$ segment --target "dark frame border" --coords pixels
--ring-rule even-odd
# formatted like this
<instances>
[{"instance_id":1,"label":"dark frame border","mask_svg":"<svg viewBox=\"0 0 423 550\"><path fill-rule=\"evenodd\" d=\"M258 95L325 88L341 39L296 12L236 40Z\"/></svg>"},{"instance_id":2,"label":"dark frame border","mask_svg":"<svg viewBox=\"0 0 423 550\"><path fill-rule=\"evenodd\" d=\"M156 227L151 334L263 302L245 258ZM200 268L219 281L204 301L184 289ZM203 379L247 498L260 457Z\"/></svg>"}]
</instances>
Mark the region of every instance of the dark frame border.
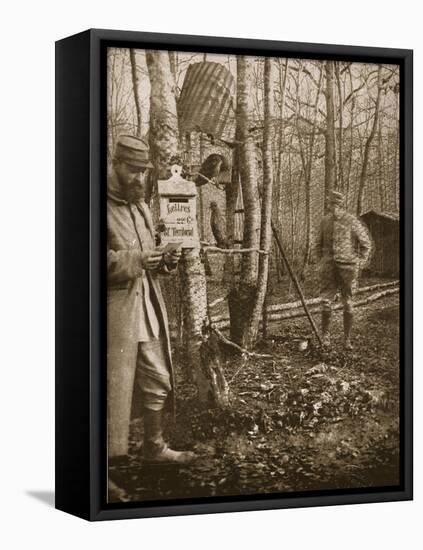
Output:
<instances>
[{"instance_id":1,"label":"dark frame border","mask_svg":"<svg viewBox=\"0 0 423 550\"><path fill-rule=\"evenodd\" d=\"M412 499L412 156L412 72L413 56L411 50L316 44L105 30L94 29L56 43L56 229L57 233L56 302L56 507L91 520L98 520L177 515L407 500ZM400 171L401 283L400 294L401 326L401 461L401 484L397 487L320 491L237 497L219 497L119 504L106 504L105 383L105 281L100 274L105 272L104 236L106 227L105 210L105 181L106 97L106 48L112 46L188 51L313 59L328 59L399 64L401 88L400 103ZM81 398L77 408L69 396L69 384ZM62 251L70 251L70 256L80 258L77 268ZM72 183L78 190L73 195L65 189ZM74 168L70 175L66 171L72 161ZM75 286L75 277L80 284Z\"/></svg>"}]
</instances>

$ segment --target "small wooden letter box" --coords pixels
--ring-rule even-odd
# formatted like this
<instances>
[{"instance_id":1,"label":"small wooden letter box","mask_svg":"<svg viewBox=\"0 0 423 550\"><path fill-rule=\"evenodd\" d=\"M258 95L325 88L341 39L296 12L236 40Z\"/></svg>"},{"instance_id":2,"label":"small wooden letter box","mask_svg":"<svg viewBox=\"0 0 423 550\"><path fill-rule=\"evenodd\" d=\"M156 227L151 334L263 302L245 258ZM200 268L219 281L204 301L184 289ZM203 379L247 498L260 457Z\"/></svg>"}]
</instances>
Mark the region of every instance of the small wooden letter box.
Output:
<instances>
[{"instance_id":1,"label":"small wooden letter box","mask_svg":"<svg viewBox=\"0 0 423 550\"><path fill-rule=\"evenodd\" d=\"M199 247L199 242L196 211L196 197L197 193L195 183L182 178L181 173L182 168L174 164L171 168L172 176L167 180L158 180L158 191L160 199L160 221L164 226L164 230L161 234L162 240L162 244L173 243L182 243L182 248L195 248Z\"/></svg>"}]
</instances>

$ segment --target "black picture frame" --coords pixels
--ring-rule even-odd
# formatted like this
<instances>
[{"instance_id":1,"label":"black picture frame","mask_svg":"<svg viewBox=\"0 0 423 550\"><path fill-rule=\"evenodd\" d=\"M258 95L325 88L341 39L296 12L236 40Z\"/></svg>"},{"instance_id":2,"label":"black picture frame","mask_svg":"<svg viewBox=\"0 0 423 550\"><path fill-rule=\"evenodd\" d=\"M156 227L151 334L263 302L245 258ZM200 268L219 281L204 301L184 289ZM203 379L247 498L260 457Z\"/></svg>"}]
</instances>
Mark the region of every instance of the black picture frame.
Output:
<instances>
[{"instance_id":1,"label":"black picture frame","mask_svg":"<svg viewBox=\"0 0 423 550\"><path fill-rule=\"evenodd\" d=\"M331 505L408 500L412 499L412 296L412 226L413 50L269 41L91 29L56 42L56 508L89 520L100 520ZM105 184L105 137L106 65L105 50L108 46L220 53L393 63L400 65L400 190L401 268L400 272L401 358L400 408L401 482L399 486L369 489L355 489L226 498L217 498L110 505L106 503L105 384L105 253Z\"/></svg>"}]
</instances>

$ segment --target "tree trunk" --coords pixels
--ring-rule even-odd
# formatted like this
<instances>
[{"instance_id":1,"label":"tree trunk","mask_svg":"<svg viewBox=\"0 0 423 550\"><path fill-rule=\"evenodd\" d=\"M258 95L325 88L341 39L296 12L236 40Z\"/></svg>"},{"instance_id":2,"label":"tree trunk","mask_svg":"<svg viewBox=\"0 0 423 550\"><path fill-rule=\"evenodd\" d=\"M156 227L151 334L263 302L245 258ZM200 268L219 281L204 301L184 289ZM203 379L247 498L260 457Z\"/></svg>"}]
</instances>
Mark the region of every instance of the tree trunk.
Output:
<instances>
[{"instance_id":1,"label":"tree trunk","mask_svg":"<svg viewBox=\"0 0 423 550\"><path fill-rule=\"evenodd\" d=\"M382 137L382 129L380 120L379 119L378 128L378 140L377 138L378 146L378 153L377 157L378 161L378 180L379 204L379 209L382 213L385 211L386 195L385 179L384 177L385 173L384 168L384 159Z\"/></svg>"},{"instance_id":2,"label":"tree trunk","mask_svg":"<svg viewBox=\"0 0 423 550\"><path fill-rule=\"evenodd\" d=\"M258 247L259 243L260 219L260 206L257 183L257 162L254 138L249 130L252 126L252 97L250 85L252 81L252 59L244 56L237 57L238 83L237 110L237 121L239 129L239 139L241 143L239 154L239 165L244 207L244 225L243 248L251 248ZM257 281L258 257L254 252L243 256L241 272L243 281L248 285L255 287Z\"/></svg>"},{"instance_id":3,"label":"tree trunk","mask_svg":"<svg viewBox=\"0 0 423 550\"><path fill-rule=\"evenodd\" d=\"M151 183L146 193L146 200L148 203L153 192L153 183L160 179L168 179L171 156L178 155L179 145L179 136L176 103L174 92L174 80L170 68L169 56L167 51L146 50L146 58L151 86L150 97L150 116L149 137L150 153L152 157L154 166Z\"/></svg>"},{"instance_id":4,"label":"tree trunk","mask_svg":"<svg viewBox=\"0 0 423 550\"><path fill-rule=\"evenodd\" d=\"M325 61L326 85L325 95L326 99L326 122L327 126L325 136L326 145L325 150L325 214L329 208L329 202L331 191L335 189L336 185L336 168L335 145L335 125L334 102L334 61Z\"/></svg>"},{"instance_id":5,"label":"tree trunk","mask_svg":"<svg viewBox=\"0 0 423 550\"><path fill-rule=\"evenodd\" d=\"M255 143L252 134L249 130L252 125L252 97L250 86L253 80L252 67L253 59L243 56L237 56L237 111L236 115L237 133L239 137L239 167L244 206L244 225L243 248L258 248L259 244L260 216L260 209L257 184ZM231 333L236 343L245 347L244 342L246 323L252 314L252 306L256 290L258 266L258 255L254 252L243 255L241 263L241 275L238 287L233 287L229 296L229 306L233 323Z\"/></svg>"},{"instance_id":6,"label":"tree trunk","mask_svg":"<svg viewBox=\"0 0 423 550\"><path fill-rule=\"evenodd\" d=\"M301 279L304 279L305 270L309 262L311 254L311 232L312 228L311 223L312 214L311 209L311 181L314 149L317 125L317 121L318 105L320 96L323 77L323 71L321 68L313 107L312 126L309 146L307 153L307 159L305 153L298 121L298 116L296 118L297 122L296 126L297 130L300 149L300 154L303 168L305 175L305 211L306 239L304 257L301 273ZM297 113L299 116L299 101L297 107L298 112Z\"/></svg>"},{"instance_id":7,"label":"tree trunk","mask_svg":"<svg viewBox=\"0 0 423 550\"><path fill-rule=\"evenodd\" d=\"M206 222L205 218L204 197L204 191L203 186L197 187L197 203L198 205L197 220L199 220L199 230L200 240L205 240L205 226ZM204 140L204 133L200 132L199 138L199 142L200 147L199 152L199 161L200 165L202 165L204 158L205 145Z\"/></svg>"},{"instance_id":8,"label":"tree trunk","mask_svg":"<svg viewBox=\"0 0 423 550\"><path fill-rule=\"evenodd\" d=\"M359 183L357 207L357 216L362 214L364 194L366 184L371 145L375 136L379 118L380 103L381 95L381 65L379 65L377 75L377 93L373 123L370 133L365 143L362 166Z\"/></svg>"},{"instance_id":9,"label":"tree trunk","mask_svg":"<svg viewBox=\"0 0 423 550\"><path fill-rule=\"evenodd\" d=\"M238 147L235 147L232 152L232 169L230 182L225 187L225 196L226 233L226 237L228 245L228 248L234 248L235 228L235 211L239 188ZM234 255L229 255L225 260L223 282L227 286L233 284L235 276L234 269ZM237 140L238 136L235 136L235 140Z\"/></svg>"},{"instance_id":10,"label":"tree trunk","mask_svg":"<svg viewBox=\"0 0 423 550\"><path fill-rule=\"evenodd\" d=\"M142 118L140 97L139 84L139 80L138 73L136 65L136 57L135 50L131 48L129 51L131 67L132 82L133 88L134 97L137 119L137 128L136 135L141 138L142 132Z\"/></svg>"},{"instance_id":11,"label":"tree trunk","mask_svg":"<svg viewBox=\"0 0 423 550\"><path fill-rule=\"evenodd\" d=\"M179 138L177 112L173 85L174 79L171 71L168 51L150 51L146 53L147 64L151 85L150 108L150 150L156 178L166 178L171 157L177 155ZM207 293L204 266L201 261L198 248L193 250L184 250L180 264L179 273L181 278L183 315L185 360L187 365L197 384L201 401L207 399L211 389L210 378L203 373L201 366L200 350L202 343L202 329L207 317ZM175 291L168 287L167 298L174 301L170 295Z\"/></svg>"},{"instance_id":12,"label":"tree trunk","mask_svg":"<svg viewBox=\"0 0 423 550\"><path fill-rule=\"evenodd\" d=\"M289 60L287 57L285 60L282 79L282 60L278 59L279 71L279 90L280 94L279 117L279 128L277 146L277 171L274 188L274 203L275 207L274 222L278 231L280 230L281 221L281 215L283 191L282 187L283 183L282 170L282 153L284 149L285 133L284 114L287 79L289 68ZM271 253L271 258L274 257L275 270L277 274L277 281L280 282L283 276L283 265L278 248L274 246L274 252ZM269 281L268 290L271 291L273 282Z\"/></svg>"},{"instance_id":13,"label":"tree trunk","mask_svg":"<svg viewBox=\"0 0 423 550\"><path fill-rule=\"evenodd\" d=\"M287 183L290 182L287 186L288 195L290 215L290 254L292 259L294 259L295 251L295 213L293 192L294 184L293 180L294 178L293 174L292 159L292 145L293 135L291 134L290 140L288 144L288 176ZM298 183L300 183L300 179Z\"/></svg>"},{"instance_id":14,"label":"tree trunk","mask_svg":"<svg viewBox=\"0 0 423 550\"><path fill-rule=\"evenodd\" d=\"M351 100L350 120L349 124L350 124L349 138L350 142L349 147L348 163L347 167L346 186L345 192L346 194L346 199L345 203L347 208L348 208L350 201L350 184L352 165L353 156L354 148L354 137L353 124L355 112L356 99L354 94ZM353 83L351 69L352 68L348 67L350 86L351 91L353 91Z\"/></svg>"},{"instance_id":15,"label":"tree trunk","mask_svg":"<svg viewBox=\"0 0 423 550\"><path fill-rule=\"evenodd\" d=\"M274 107L273 76L273 66L274 60L266 56L264 68L264 122L263 145L263 186L261 212L260 249L269 252L271 244L272 195L273 191L273 170L272 147L272 123ZM257 289L251 316L247 325L244 336L244 342L248 348L253 347L256 341L266 293L269 267L269 254L260 254L259 259L257 285Z\"/></svg>"},{"instance_id":16,"label":"tree trunk","mask_svg":"<svg viewBox=\"0 0 423 550\"><path fill-rule=\"evenodd\" d=\"M343 140L344 142L343 133L343 97L341 81L340 74L340 62L336 60L335 65L335 73L336 77L338 94L339 114L339 128L338 151L338 188L344 193L344 180L343 157Z\"/></svg>"},{"instance_id":17,"label":"tree trunk","mask_svg":"<svg viewBox=\"0 0 423 550\"><path fill-rule=\"evenodd\" d=\"M169 51L168 53L169 57L170 67L171 72L174 79L175 85L176 83L176 52L174 51Z\"/></svg>"},{"instance_id":18,"label":"tree trunk","mask_svg":"<svg viewBox=\"0 0 423 550\"><path fill-rule=\"evenodd\" d=\"M400 157L399 159L400 151L400 128L399 113L399 109L397 106L397 119L398 121L396 129L395 151L394 156L394 168L393 172L394 182L394 211L399 213L399 209L400 203L399 204L400 181Z\"/></svg>"},{"instance_id":19,"label":"tree trunk","mask_svg":"<svg viewBox=\"0 0 423 550\"><path fill-rule=\"evenodd\" d=\"M308 255L308 246L310 226L310 213L311 205L309 173L311 174L311 159L306 154L304 142L304 139L307 140L307 134L305 139L302 134L302 129L300 124L300 120L302 116L301 112L300 95L301 95L300 86L301 76L303 68L303 62L299 60L297 75L295 79L296 93L295 124L297 135L298 144L301 163L304 174L305 215L305 220L306 230L305 232L306 238L304 260L301 269L300 277L303 277L307 255Z\"/></svg>"}]
</instances>

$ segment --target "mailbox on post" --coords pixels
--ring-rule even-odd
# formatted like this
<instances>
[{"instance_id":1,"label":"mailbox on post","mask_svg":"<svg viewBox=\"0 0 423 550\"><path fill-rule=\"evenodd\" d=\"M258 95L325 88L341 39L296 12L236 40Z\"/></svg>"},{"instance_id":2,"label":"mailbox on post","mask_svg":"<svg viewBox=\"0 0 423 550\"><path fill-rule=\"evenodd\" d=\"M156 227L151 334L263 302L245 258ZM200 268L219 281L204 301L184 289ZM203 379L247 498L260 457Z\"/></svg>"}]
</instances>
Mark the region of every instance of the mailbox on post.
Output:
<instances>
[{"instance_id":1,"label":"mailbox on post","mask_svg":"<svg viewBox=\"0 0 423 550\"><path fill-rule=\"evenodd\" d=\"M171 177L167 180L158 180L158 187L160 210L161 239L162 244L175 243L180 243L183 248L199 248L199 242L196 211L196 200L197 192L194 182L186 180L181 175L182 167L174 164L171 168Z\"/></svg>"}]
</instances>

